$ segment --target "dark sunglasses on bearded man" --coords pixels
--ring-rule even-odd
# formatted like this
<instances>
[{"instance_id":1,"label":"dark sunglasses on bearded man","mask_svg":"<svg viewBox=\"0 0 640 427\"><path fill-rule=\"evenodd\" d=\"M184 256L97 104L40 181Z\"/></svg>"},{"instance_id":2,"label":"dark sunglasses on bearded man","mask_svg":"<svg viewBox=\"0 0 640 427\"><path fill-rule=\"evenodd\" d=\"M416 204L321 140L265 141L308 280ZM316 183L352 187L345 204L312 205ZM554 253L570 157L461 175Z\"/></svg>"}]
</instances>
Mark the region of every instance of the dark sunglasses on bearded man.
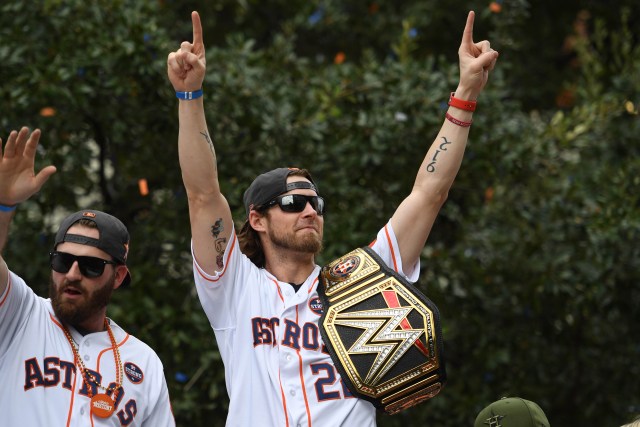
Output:
<instances>
[{"instance_id":1,"label":"dark sunglasses on bearded man","mask_svg":"<svg viewBox=\"0 0 640 427\"><path fill-rule=\"evenodd\" d=\"M97 257L87 256L78 256L63 252L54 251L50 253L50 265L53 270L59 273L67 273L71 268L74 262L78 262L79 269L82 275L88 278L96 278L102 275L107 264L115 265L117 262L102 259Z\"/></svg>"},{"instance_id":2,"label":"dark sunglasses on bearded man","mask_svg":"<svg viewBox=\"0 0 640 427\"><path fill-rule=\"evenodd\" d=\"M324 215L325 211L325 203L323 198L319 196L312 196L297 194L288 194L279 196L259 207L255 210L265 210L277 204L281 209L282 211L292 213L298 213L303 211L306 207L307 203L311 204L312 208L316 211L318 215Z\"/></svg>"}]
</instances>

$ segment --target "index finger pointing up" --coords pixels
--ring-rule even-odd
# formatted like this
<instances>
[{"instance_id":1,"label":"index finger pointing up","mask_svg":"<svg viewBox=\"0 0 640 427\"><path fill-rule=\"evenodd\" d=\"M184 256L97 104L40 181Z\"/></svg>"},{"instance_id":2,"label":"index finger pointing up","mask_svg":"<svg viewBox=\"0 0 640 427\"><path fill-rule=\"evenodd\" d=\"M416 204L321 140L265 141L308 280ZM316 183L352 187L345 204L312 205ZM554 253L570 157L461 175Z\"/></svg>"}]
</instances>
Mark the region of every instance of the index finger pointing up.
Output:
<instances>
[{"instance_id":1,"label":"index finger pointing up","mask_svg":"<svg viewBox=\"0 0 640 427\"><path fill-rule=\"evenodd\" d=\"M196 44L202 44L203 42L202 31L202 27L199 15L197 11L193 11L191 17L192 17L193 35L193 39L192 43L195 45Z\"/></svg>"},{"instance_id":2,"label":"index finger pointing up","mask_svg":"<svg viewBox=\"0 0 640 427\"><path fill-rule=\"evenodd\" d=\"M475 15L474 11L470 11L468 15L465 27L463 34L462 41L463 44L473 44L473 28Z\"/></svg>"}]
</instances>

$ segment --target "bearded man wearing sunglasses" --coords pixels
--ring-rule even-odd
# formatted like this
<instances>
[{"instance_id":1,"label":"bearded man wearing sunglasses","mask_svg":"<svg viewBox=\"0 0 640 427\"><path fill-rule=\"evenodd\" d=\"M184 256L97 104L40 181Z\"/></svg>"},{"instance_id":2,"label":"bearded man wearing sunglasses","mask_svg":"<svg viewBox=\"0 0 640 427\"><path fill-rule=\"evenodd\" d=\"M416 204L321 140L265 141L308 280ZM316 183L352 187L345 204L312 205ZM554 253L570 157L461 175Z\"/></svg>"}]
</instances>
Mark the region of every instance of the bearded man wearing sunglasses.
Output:
<instances>
[{"instance_id":1,"label":"bearded man wearing sunglasses","mask_svg":"<svg viewBox=\"0 0 640 427\"><path fill-rule=\"evenodd\" d=\"M419 168L414 187L367 250L344 257L323 269L314 262L322 246L325 204L308 170L293 168L278 168L259 175L243 195L246 218L240 231L236 233L229 205L220 190L215 152L205 120L202 85L207 69L200 16L192 12L193 42L186 41L167 57L168 76L179 100L179 161L188 198L196 288L204 310L212 325L225 368L226 383L230 401L227 426L375 426L377 407L392 414L437 395L445 378L436 354L441 343L435 339L434 308L405 292L418 279L420 254L461 163L477 99L499 57L487 41L473 42L474 12L469 12L459 51L460 83L450 98L445 122ZM380 285L380 309L366 310L351 301L369 298L359 291L367 287L354 272L362 270L363 265L369 266L394 285ZM406 355L428 361L405 375L392 368ZM347 330L349 345L341 348L339 339L330 346L328 341L343 333L339 329ZM398 382L409 385L397 393L388 393ZM353 311L339 311L339 306L348 299ZM357 285L348 288L343 285L353 280ZM351 293L341 301L339 293ZM427 319L427 328L417 325ZM361 361L350 365L352 357ZM332 307L324 304L333 298Z\"/></svg>"},{"instance_id":2,"label":"bearded man wearing sunglasses","mask_svg":"<svg viewBox=\"0 0 640 427\"><path fill-rule=\"evenodd\" d=\"M38 297L16 273L10 272L4 259L0 256L0 395L0 418L2 425L30 427L76 425L174 427L175 423L161 361L151 348L119 327L114 321L105 316L113 290L129 285L131 277L126 264L129 247L129 232L121 221L106 213L94 210L83 210L70 215L63 220L56 235L52 251L49 255L51 275L48 299ZM0 253L6 243L10 224L18 205L36 193L56 170L52 165L34 174L34 159L41 131L23 129L11 132L4 147L0 139Z\"/></svg>"}]
</instances>

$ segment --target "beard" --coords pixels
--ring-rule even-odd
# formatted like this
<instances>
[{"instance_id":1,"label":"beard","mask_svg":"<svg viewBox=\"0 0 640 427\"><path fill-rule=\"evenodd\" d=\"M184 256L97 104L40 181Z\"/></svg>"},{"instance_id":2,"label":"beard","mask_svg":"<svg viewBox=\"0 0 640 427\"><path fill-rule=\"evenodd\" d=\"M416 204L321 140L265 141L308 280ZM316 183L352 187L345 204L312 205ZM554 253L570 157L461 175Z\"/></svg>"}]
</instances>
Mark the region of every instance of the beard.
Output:
<instances>
[{"instance_id":1,"label":"beard","mask_svg":"<svg viewBox=\"0 0 640 427\"><path fill-rule=\"evenodd\" d=\"M281 248L306 253L310 253L315 255L319 254L322 249L322 234L307 233L303 236L297 237L291 232L278 232L271 228L268 231L269 238L274 245Z\"/></svg>"},{"instance_id":2,"label":"beard","mask_svg":"<svg viewBox=\"0 0 640 427\"><path fill-rule=\"evenodd\" d=\"M79 281L71 282L64 280L56 286L52 276L50 279L49 294L54 311L59 320L65 323L76 327L92 317L100 310L106 307L110 300L114 289L115 281L115 271L111 275L101 287L95 289L91 292ZM71 288L82 294L82 298L79 301L64 299L64 292L66 288Z\"/></svg>"}]
</instances>

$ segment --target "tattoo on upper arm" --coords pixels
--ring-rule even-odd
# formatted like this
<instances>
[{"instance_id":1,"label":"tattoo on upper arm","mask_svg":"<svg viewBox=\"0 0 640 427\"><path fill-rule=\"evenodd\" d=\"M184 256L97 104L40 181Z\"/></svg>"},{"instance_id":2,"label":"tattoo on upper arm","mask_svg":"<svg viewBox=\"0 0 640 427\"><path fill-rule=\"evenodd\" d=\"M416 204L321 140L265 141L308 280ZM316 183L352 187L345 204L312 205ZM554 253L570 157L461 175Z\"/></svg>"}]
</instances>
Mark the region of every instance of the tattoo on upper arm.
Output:
<instances>
[{"instance_id":1,"label":"tattoo on upper arm","mask_svg":"<svg viewBox=\"0 0 640 427\"><path fill-rule=\"evenodd\" d=\"M439 146L436 150L430 163L427 165L426 170L431 173L435 172L435 167L437 160L438 154L442 151L447 151L447 145L451 144L453 142L447 140L445 136L440 137L444 140Z\"/></svg>"},{"instance_id":2,"label":"tattoo on upper arm","mask_svg":"<svg viewBox=\"0 0 640 427\"><path fill-rule=\"evenodd\" d=\"M219 269L223 267L223 257L225 250L225 246L227 239L219 236L224 230L222 218L218 218L215 222L211 227L211 233L214 238L215 249L217 253L216 258L216 263Z\"/></svg>"}]
</instances>

